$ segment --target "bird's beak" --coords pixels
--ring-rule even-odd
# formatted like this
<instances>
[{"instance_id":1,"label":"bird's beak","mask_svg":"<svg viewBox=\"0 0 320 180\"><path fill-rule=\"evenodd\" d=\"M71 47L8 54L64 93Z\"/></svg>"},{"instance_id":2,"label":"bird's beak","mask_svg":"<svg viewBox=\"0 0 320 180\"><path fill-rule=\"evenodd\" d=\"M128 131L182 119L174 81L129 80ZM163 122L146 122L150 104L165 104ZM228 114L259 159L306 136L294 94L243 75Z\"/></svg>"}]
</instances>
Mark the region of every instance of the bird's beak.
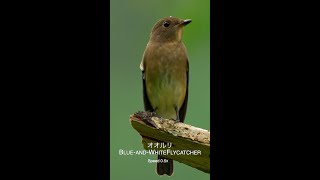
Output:
<instances>
[{"instance_id":1,"label":"bird's beak","mask_svg":"<svg viewBox=\"0 0 320 180\"><path fill-rule=\"evenodd\" d=\"M191 19L187 19L185 20L184 20L180 23L184 26L185 26L193 21Z\"/></svg>"}]
</instances>

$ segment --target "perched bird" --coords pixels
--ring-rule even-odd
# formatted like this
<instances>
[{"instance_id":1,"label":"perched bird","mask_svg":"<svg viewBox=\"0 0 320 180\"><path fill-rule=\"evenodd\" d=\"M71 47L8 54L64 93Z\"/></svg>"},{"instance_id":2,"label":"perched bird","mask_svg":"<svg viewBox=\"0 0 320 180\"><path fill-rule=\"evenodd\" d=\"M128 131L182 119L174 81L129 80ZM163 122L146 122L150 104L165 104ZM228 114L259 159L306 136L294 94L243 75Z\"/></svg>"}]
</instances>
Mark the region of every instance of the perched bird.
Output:
<instances>
[{"instance_id":1,"label":"perched bird","mask_svg":"<svg viewBox=\"0 0 320 180\"><path fill-rule=\"evenodd\" d=\"M168 119L173 119L179 122L183 122L185 118L187 107L188 97L189 67L187 53L185 46L182 42L183 27L190 23L190 19L185 20L176 18L170 16L159 20L154 26L150 35L150 39L144 52L140 67L142 71L143 90L144 106L146 111L154 112L159 116ZM168 174L170 177L173 173L173 160L158 156L158 160L163 159L157 163L156 171L158 175Z\"/></svg>"}]
</instances>

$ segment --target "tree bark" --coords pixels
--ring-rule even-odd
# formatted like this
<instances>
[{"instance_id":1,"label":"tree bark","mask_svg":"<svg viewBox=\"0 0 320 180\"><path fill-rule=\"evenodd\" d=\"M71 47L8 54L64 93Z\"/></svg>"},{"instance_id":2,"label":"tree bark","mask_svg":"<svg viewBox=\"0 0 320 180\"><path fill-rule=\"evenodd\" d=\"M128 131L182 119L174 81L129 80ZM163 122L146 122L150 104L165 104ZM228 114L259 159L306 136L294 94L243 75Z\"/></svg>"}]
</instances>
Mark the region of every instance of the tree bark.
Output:
<instances>
[{"instance_id":1,"label":"tree bark","mask_svg":"<svg viewBox=\"0 0 320 180\"><path fill-rule=\"evenodd\" d=\"M147 150L165 150L170 149L166 152L171 152L164 155L160 156L175 160L207 173L210 173L210 131L196 127L190 125L159 117L155 116L155 114L150 112L138 112L130 116L130 121L132 126L142 137L142 141L143 147ZM165 148L160 148L151 147L151 142L153 145L157 143L161 144L168 147ZM170 148L168 146L168 144L172 144Z\"/></svg>"}]
</instances>

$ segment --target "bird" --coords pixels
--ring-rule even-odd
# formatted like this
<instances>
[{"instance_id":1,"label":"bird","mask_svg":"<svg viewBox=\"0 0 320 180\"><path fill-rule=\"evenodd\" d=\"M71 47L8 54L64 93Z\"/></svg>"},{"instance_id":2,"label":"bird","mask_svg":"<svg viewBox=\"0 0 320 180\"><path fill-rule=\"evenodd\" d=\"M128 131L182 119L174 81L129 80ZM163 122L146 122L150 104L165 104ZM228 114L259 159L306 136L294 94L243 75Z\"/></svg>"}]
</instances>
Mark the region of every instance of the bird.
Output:
<instances>
[{"instance_id":1,"label":"bird","mask_svg":"<svg viewBox=\"0 0 320 180\"><path fill-rule=\"evenodd\" d=\"M140 65L140 69L142 72L143 96L144 107L145 111L154 112L156 115L166 119L172 119L178 122L184 122L187 110L189 78L189 64L186 47L182 41L183 28L193 20L189 19L182 19L170 16L168 17L162 18L155 23L150 34L150 37L143 55ZM171 176L173 173L173 160L165 158L159 155L156 167L156 173L159 175L166 175Z\"/></svg>"}]
</instances>

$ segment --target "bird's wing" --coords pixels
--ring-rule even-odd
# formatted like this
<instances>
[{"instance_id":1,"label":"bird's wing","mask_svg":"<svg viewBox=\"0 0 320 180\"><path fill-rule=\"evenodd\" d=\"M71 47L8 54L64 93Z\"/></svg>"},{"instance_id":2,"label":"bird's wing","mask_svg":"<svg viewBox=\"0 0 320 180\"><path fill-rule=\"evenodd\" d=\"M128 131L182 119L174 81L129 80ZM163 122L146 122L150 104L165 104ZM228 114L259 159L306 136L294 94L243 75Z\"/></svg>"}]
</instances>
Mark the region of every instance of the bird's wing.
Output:
<instances>
[{"instance_id":1,"label":"bird's wing","mask_svg":"<svg viewBox=\"0 0 320 180\"><path fill-rule=\"evenodd\" d=\"M145 111L149 111L152 112L155 110L152 107L148 97L146 87L145 72L146 69L145 68L144 58L143 56L140 66L140 68L142 72L142 76L143 88L143 93L144 107Z\"/></svg>"},{"instance_id":2,"label":"bird's wing","mask_svg":"<svg viewBox=\"0 0 320 180\"><path fill-rule=\"evenodd\" d=\"M179 111L179 116L180 122L184 122L184 121L186 114L187 109L188 97L188 92L189 76L189 64L187 59L187 72L186 70L187 76L187 80L186 93L184 101Z\"/></svg>"}]
</instances>

